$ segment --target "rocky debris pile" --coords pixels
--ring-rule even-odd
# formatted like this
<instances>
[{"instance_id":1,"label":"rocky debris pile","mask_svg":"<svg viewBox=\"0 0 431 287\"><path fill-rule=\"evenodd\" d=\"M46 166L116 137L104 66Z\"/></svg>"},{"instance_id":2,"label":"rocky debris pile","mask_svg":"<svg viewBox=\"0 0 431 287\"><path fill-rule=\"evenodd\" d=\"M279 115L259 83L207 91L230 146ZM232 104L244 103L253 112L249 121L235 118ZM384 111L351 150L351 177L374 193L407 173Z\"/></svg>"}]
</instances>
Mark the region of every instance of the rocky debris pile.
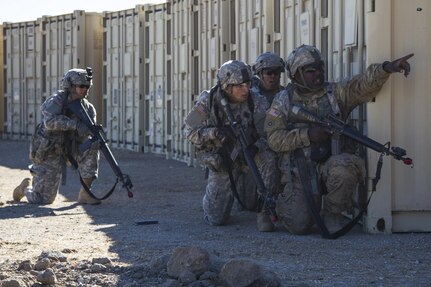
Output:
<instances>
[{"instance_id":1,"label":"rocky debris pile","mask_svg":"<svg viewBox=\"0 0 431 287\"><path fill-rule=\"evenodd\" d=\"M133 266L116 266L108 257L94 258L90 261L77 261L69 260L65 254L74 252L70 250L42 252L35 262L27 260L10 264L0 272L0 287L56 286L74 287L79 286L122 286L127 287L150 286L177 287L183 286L196 287L218 287L222 286L231 287L255 287L262 286L275 287L280 286L280 281L274 273L267 270L252 260L246 259L239 259L223 260L218 257L199 247L176 247L171 254L165 255L146 263Z\"/></svg>"},{"instance_id":2,"label":"rocky debris pile","mask_svg":"<svg viewBox=\"0 0 431 287\"><path fill-rule=\"evenodd\" d=\"M114 266L109 258L93 258L91 262L87 261L77 261L69 260L65 254L74 252L75 251L66 249L61 252L57 251L43 251L34 263L30 260L26 260L19 262L14 262L8 265L4 266L0 272L0 287L16 287L39 286L65 286L69 287L80 286L114 286L117 282L117 276L120 268Z\"/></svg>"}]
</instances>

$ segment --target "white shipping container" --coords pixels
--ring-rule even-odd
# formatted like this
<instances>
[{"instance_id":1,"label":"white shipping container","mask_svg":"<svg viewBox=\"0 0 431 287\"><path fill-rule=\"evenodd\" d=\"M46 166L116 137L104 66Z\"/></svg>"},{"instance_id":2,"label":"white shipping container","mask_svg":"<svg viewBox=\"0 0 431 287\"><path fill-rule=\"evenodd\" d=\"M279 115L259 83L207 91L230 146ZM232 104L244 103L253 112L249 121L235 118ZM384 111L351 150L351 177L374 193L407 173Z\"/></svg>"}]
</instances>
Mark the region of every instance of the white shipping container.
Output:
<instances>
[{"instance_id":1,"label":"white shipping container","mask_svg":"<svg viewBox=\"0 0 431 287\"><path fill-rule=\"evenodd\" d=\"M198 49L199 38L198 27L196 23L198 15L198 6L194 4L194 0L180 0L178 1L172 1L171 11L172 27L171 35L172 41L172 96L166 104L168 117L167 122L168 148L167 152L169 156L178 160L190 163L193 157L191 146L183 136L183 127L184 119L193 104L194 93L193 86L197 84L194 76L198 74L194 62L195 58L193 56Z\"/></svg>"},{"instance_id":2,"label":"white shipping container","mask_svg":"<svg viewBox=\"0 0 431 287\"><path fill-rule=\"evenodd\" d=\"M250 1L246 0L230 1L230 12L235 15L230 19L231 48L231 54L232 58L240 60L252 65L261 53L269 51L279 53L275 50L274 43L274 25L275 21L274 14L274 1L256 0Z\"/></svg>"},{"instance_id":3,"label":"white shipping container","mask_svg":"<svg viewBox=\"0 0 431 287\"><path fill-rule=\"evenodd\" d=\"M143 97L144 93L144 80L145 76L143 67L145 36L145 29L143 25L145 18L145 10L143 5L137 5L134 9L112 12L103 12L104 26L104 54L103 71L104 69L103 95L106 108L104 112L104 120L107 136L112 146L137 151L145 151L145 138L144 133L145 119L144 114L145 110Z\"/></svg>"},{"instance_id":4,"label":"white shipping container","mask_svg":"<svg viewBox=\"0 0 431 287\"><path fill-rule=\"evenodd\" d=\"M145 121L149 123L146 127L146 135L150 150L155 153L166 154L168 147L167 121L168 117L167 110L167 104L171 95L170 89L172 64L171 53L172 45L170 30L172 32L170 12L170 4L165 3L154 5L146 5L145 29L148 36L148 40L145 44L146 55L145 62L145 81L146 85L145 96L147 108L146 118Z\"/></svg>"},{"instance_id":5,"label":"white shipping container","mask_svg":"<svg viewBox=\"0 0 431 287\"><path fill-rule=\"evenodd\" d=\"M3 25L4 47L4 67L3 71L5 76L4 103L4 116L6 120L4 123L4 137L12 139L29 139L35 129L41 118L39 106L42 102L42 78L41 71L43 52L41 26L39 21L28 21L30 22L12 23L6 23Z\"/></svg>"}]
</instances>

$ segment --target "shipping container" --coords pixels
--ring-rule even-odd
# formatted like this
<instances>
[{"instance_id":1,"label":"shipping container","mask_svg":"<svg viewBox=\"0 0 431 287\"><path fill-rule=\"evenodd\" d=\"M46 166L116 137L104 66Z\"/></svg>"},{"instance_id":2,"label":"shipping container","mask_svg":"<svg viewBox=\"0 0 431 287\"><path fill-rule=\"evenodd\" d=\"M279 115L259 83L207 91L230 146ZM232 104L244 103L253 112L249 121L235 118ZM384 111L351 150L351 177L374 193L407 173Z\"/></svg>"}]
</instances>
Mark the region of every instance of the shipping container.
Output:
<instances>
[{"instance_id":1,"label":"shipping container","mask_svg":"<svg viewBox=\"0 0 431 287\"><path fill-rule=\"evenodd\" d=\"M192 146L188 142L183 135L183 126L185 117L193 105L193 100L196 96L193 86L198 85L195 75L199 75L193 62L196 61L195 54L198 50L199 36L196 23L198 6L194 4L194 0L180 0L171 2L172 44L172 84L171 82L172 90L172 97L168 97L166 102L167 124L167 155L172 158L192 164L193 156Z\"/></svg>"},{"instance_id":2,"label":"shipping container","mask_svg":"<svg viewBox=\"0 0 431 287\"><path fill-rule=\"evenodd\" d=\"M92 67L94 72L93 85L89 98L100 114L102 110L101 84L102 58L102 19L101 14L92 13L87 14L83 11L74 11L73 13L59 16L44 16L34 21L15 23L7 23L3 25L4 45L4 72L5 82L4 86L5 106L5 128L4 135L11 139L29 139L41 119L40 106L46 98L61 88L60 83L63 76L69 69L77 67L81 68ZM98 122L102 118L99 113Z\"/></svg>"},{"instance_id":3,"label":"shipping container","mask_svg":"<svg viewBox=\"0 0 431 287\"><path fill-rule=\"evenodd\" d=\"M399 161L386 157L383 164L382 177L376 191L373 195L366 218L366 231L371 233L410 232L431 232L431 200L430 193L431 179L428 166L431 161L431 152L427 144L431 141L431 131L427 115L431 106L431 98L428 92L431 88L429 77L431 70L431 56L429 52L431 47L431 39L429 29L431 25L431 2L415 0L410 1L394 0L376 1L366 6L367 42L367 62L381 62L387 60L394 60L411 53L415 54L409 61L411 65L411 74L406 78L401 74L393 74L374 102L368 104L367 108L368 130L369 136L383 142L390 140L393 146L399 146L405 149L408 156L414 160L414 167L410 168ZM378 154L369 152L370 172L374 174Z\"/></svg>"},{"instance_id":4,"label":"shipping container","mask_svg":"<svg viewBox=\"0 0 431 287\"><path fill-rule=\"evenodd\" d=\"M69 70L73 68L82 68L91 67L93 70L93 85L89 92L89 99L93 104L97 111L97 122L101 123L103 111L102 100L102 56L103 38L102 13L87 13L81 10L77 10L69 14L54 16L44 16L37 21L40 23L42 33L41 72L41 94L44 100L61 88L60 84L64 74Z\"/></svg>"},{"instance_id":5,"label":"shipping container","mask_svg":"<svg viewBox=\"0 0 431 287\"><path fill-rule=\"evenodd\" d=\"M126 10L111 12L103 12L104 29L103 34L104 41L103 58L103 80L104 116L105 130L112 146L137 151L146 151L145 146L149 145L145 141L145 126L148 120L144 115L145 111L144 88L144 80L147 76L144 66L145 52L144 48L147 44L145 24L145 7L138 4L135 8Z\"/></svg>"},{"instance_id":6,"label":"shipping container","mask_svg":"<svg viewBox=\"0 0 431 287\"><path fill-rule=\"evenodd\" d=\"M42 103L42 68L43 47L42 32L40 21L29 21L18 23L4 23L3 27L4 59L4 121L4 132L3 136L9 139L29 139L35 129L41 118L39 105Z\"/></svg>"},{"instance_id":7,"label":"shipping container","mask_svg":"<svg viewBox=\"0 0 431 287\"><path fill-rule=\"evenodd\" d=\"M172 28L170 6L167 2L162 4L145 5L145 30L146 40L144 44L145 57L144 61L145 67L145 76L144 80L145 92L145 135L149 150L154 153L164 154L168 154L168 143L171 137L166 128L171 126L171 108L167 106L171 104L170 100L172 96Z\"/></svg>"}]
</instances>

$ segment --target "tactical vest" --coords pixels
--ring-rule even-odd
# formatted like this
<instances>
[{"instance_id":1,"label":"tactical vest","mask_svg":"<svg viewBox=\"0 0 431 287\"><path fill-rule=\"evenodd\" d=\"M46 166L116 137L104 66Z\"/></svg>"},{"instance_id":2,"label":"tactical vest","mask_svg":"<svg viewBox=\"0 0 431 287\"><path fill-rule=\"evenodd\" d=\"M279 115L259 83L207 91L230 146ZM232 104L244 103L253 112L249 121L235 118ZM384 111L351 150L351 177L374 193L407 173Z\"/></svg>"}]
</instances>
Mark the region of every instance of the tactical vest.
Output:
<instances>
[{"instance_id":1,"label":"tactical vest","mask_svg":"<svg viewBox=\"0 0 431 287\"><path fill-rule=\"evenodd\" d=\"M321 97L316 99L312 102L302 101L295 101L294 104L299 105L303 107L311 112L323 117L329 114L332 114L340 118L340 109L335 96L333 93L332 85L329 83L325 83L325 87L326 93ZM335 146L340 146L339 139L333 139L323 143L316 145L313 144L309 147L304 148L304 154L312 159L317 162L324 162L331 154L331 147L333 150ZM311 128L313 124L292 122L288 120L288 128L289 130L301 128ZM289 100L289 104L293 104L293 99L294 87L291 83L286 87Z\"/></svg>"},{"instance_id":2,"label":"tactical vest","mask_svg":"<svg viewBox=\"0 0 431 287\"><path fill-rule=\"evenodd\" d=\"M239 120L240 123L246 134L249 143L254 143L258 138L253 118L254 114L254 108L255 108L253 100L251 93L248 98L247 103L246 109L244 109L244 105L236 105L238 106L231 105L231 107L235 116L240 116ZM221 127L229 124L227 118L219 101L216 97L216 93L224 93L216 86L210 90L209 103L209 107L210 113L209 118L206 125L216 127ZM240 115L238 113L240 108Z\"/></svg>"}]
</instances>

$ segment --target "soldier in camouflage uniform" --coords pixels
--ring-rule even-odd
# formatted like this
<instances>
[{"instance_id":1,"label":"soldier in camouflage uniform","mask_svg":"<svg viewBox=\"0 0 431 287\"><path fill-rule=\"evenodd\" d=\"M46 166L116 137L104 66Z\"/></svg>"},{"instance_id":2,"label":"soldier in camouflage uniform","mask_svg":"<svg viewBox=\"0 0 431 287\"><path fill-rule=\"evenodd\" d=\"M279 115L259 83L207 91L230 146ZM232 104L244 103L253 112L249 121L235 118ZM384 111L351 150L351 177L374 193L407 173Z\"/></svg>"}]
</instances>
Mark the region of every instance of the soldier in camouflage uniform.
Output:
<instances>
[{"instance_id":1,"label":"soldier in camouflage uniform","mask_svg":"<svg viewBox=\"0 0 431 287\"><path fill-rule=\"evenodd\" d=\"M185 120L185 136L197 149L197 156L200 162L209 169L208 182L203 200L204 220L211 225L224 225L228 221L235 198L245 210L257 211L260 201L254 179L241 153L240 146L231 128L222 106L221 99L226 98L235 116L240 123L247 136L249 145L248 150L253 157L260 172L266 188L272 193L276 191L278 175L274 172L276 164L275 155L268 146L263 132L263 126L266 108L262 98L250 91L250 83L252 76L251 68L243 62L234 60L224 63L220 68L217 75L218 83L211 91L203 91L195 105L188 115ZM274 226L269 217L268 210L264 209L258 214L257 223L259 231L272 231Z\"/></svg>"},{"instance_id":2,"label":"soldier in camouflage uniform","mask_svg":"<svg viewBox=\"0 0 431 287\"><path fill-rule=\"evenodd\" d=\"M34 204L49 204L53 203L57 195L66 161L72 158L77 162L80 175L86 185L90 187L94 179L98 177L99 154L98 145L94 144L89 148L83 151L79 150L79 145L88 140L91 131L76 116L67 111L66 106L71 101L81 101L91 117L96 121L96 111L94 107L86 98L92 83L92 73L91 68L85 69L72 69L67 72L61 82L62 89L47 99L41 106L42 120L32 138L30 149L30 159L33 163L28 167L33 177L32 184L30 178L24 179L20 185L16 187L13 193L14 200L19 201L25 196L28 202ZM82 204L100 204L99 200L93 198L81 187L77 201Z\"/></svg>"},{"instance_id":3,"label":"soldier in camouflage uniform","mask_svg":"<svg viewBox=\"0 0 431 287\"><path fill-rule=\"evenodd\" d=\"M354 154L347 152L347 146L341 146L341 150L331 150L331 143L337 143L326 128L298 121L290 108L293 105L298 105L322 117L328 114L334 114L342 120L346 121L351 111L360 104L367 102L374 99L392 72L404 72L406 77L410 71L410 66L407 60L412 54L391 62L370 65L365 73L340 82L324 83L324 65L319 50L312 46L303 45L293 50L286 61L286 69L291 82L283 91L277 94L271 107L268 111L265 123L269 146L280 155L281 161L282 182L285 186L277 201L277 213L281 222L292 234L304 234L309 233L314 221L310 210L307 204L295 159L293 155L296 149L302 149L312 181L312 193L316 195L316 201L322 208L321 212L330 232L340 227L341 213L352 209L352 197L357 188L359 182L364 180L365 169L363 160Z\"/></svg>"},{"instance_id":4,"label":"soldier in camouflage uniform","mask_svg":"<svg viewBox=\"0 0 431 287\"><path fill-rule=\"evenodd\" d=\"M284 73L285 69L283 59L275 53L269 52L265 52L257 57L256 61L252 67L254 74L252 81L252 85L251 89L254 93L262 95L267 101L267 108L269 109L276 94L284 88L280 84L281 73Z\"/></svg>"}]
</instances>

